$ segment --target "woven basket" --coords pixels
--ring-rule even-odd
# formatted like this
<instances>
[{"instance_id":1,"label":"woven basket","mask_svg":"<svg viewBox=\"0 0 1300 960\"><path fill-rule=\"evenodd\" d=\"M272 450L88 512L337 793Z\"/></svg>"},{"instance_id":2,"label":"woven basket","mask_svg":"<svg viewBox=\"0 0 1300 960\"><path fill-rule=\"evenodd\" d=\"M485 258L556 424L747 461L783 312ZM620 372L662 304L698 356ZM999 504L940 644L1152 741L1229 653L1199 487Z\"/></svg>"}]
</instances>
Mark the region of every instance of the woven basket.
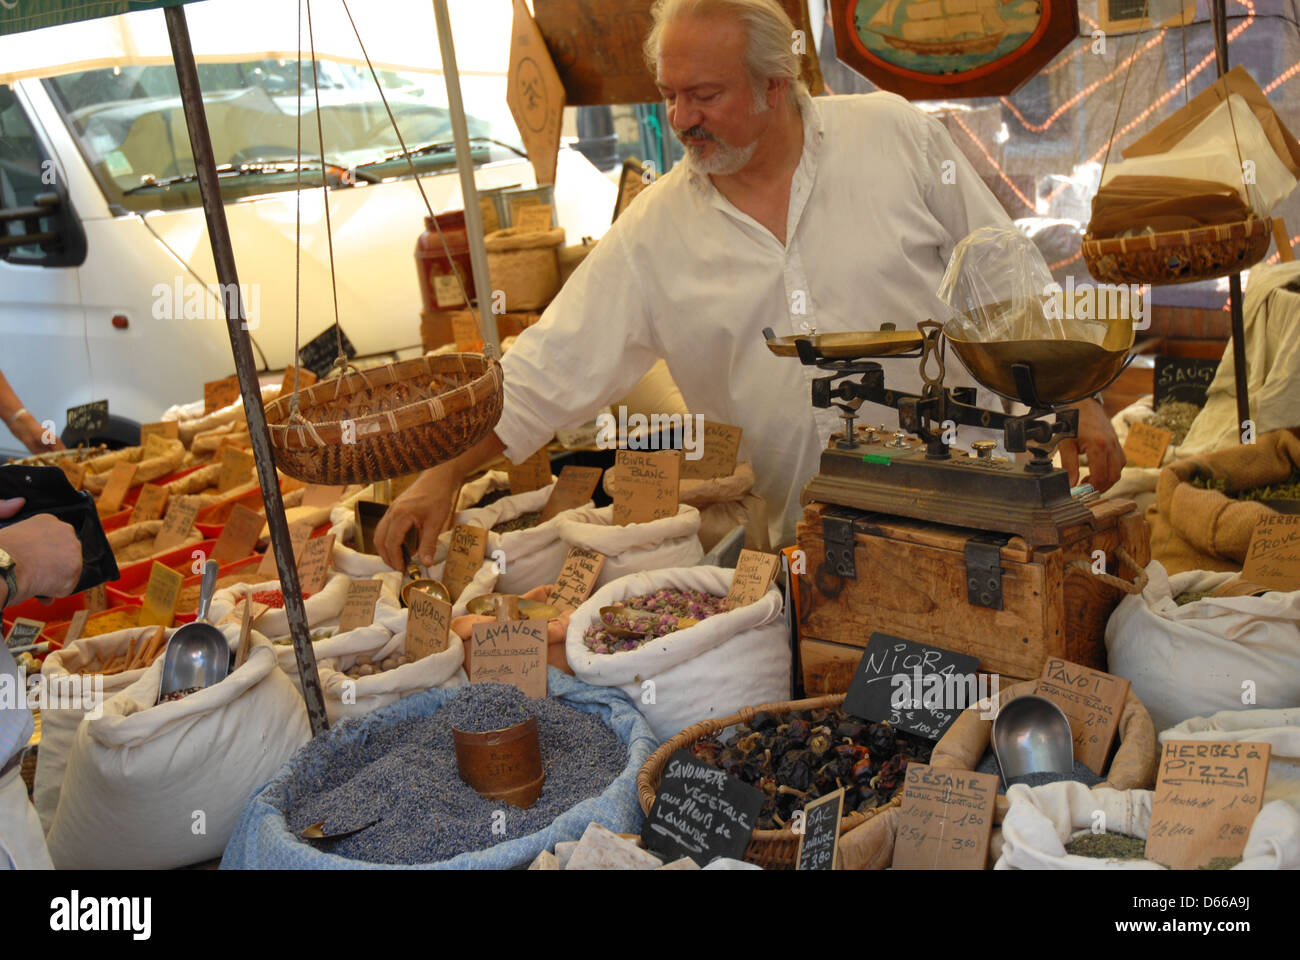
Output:
<instances>
[{"instance_id":1,"label":"woven basket","mask_svg":"<svg viewBox=\"0 0 1300 960\"><path fill-rule=\"evenodd\" d=\"M731 716L703 721L687 728L663 743L648 759L640 771L637 780L638 798L643 811L648 815L655 800L664 768L672 754L679 749L688 748L696 741L738 723L747 723L758 712L782 713L823 708L839 708L847 695L840 693L796 701L785 701L743 708ZM790 827L780 830L754 830L744 854L744 860L767 869L792 869L796 867L800 837ZM901 805L902 793L901 789L889 802L867 813L850 812L840 822L840 835L872 819L881 811Z\"/></svg>"},{"instance_id":2,"label":"woven basket","mask_svg":"<svg viewBox=\"0 0 1300 960\"><path fill-rule=\"evenodd\" d=\"M1091 275L1100 282L1163 285L1186 283L1225 276L1245 270L1265 257L1271 240L1271 218L1251 219L1190 230L1155 233L1137 237L1097 239L1086 235L1082 242L1082 253Z\"/></svg>"},{"instance_id":3,"label":"woven basket","mask_svg":"<svg viewBox=\"0 0 1300 960\"><path fill-rule=\"evenodd\" d=\"M498 422L503 406L503 374L499 363L479 354L449 354L421 357L318 382L299 394L299 415L291 419L291 393L266 405L266 417L278 467L287 475L306 482L333 485L367 483L422 470L455 457L477 443Z\"/></svg>"},{"instance_id":4,"label":"woven basket","mask_svg":"<svg viewBox=\"0 0 1300 960\"><path fill-rule=\"evenodd\" d=\"M493 292L503 291L506 309L510 311L526 311L543 308L560 289L560 274L557 254L565 235L563 227L556 227L546 232L522 232L514 227L498 231L485 238L486 256Z\"/></svg>"}]
</instances>

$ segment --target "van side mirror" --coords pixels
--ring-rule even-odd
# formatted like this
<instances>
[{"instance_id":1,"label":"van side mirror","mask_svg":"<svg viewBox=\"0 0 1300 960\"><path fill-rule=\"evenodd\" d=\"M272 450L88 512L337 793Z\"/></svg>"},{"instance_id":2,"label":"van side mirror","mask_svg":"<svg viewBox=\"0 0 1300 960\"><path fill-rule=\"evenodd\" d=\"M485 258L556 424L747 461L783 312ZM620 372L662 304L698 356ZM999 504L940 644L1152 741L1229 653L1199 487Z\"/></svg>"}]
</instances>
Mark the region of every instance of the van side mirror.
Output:
<instances>
[{"instance_id":1,"label":"van side mirror","mask_svg":"<svg viewBox=\"0 0 1300 960\"><path fill-rule=\"evenodd\" d=\"M75 220L75 215L58 192L48 192L34 196L32 205L20 207L0 207L0 259L46 265L77 265L85 260L85 237ZM32 245L38 245L43 256L17 255L16 251ZM11 233L10 223L19 223L19 232Z\"/></svg>"}]
</instances>

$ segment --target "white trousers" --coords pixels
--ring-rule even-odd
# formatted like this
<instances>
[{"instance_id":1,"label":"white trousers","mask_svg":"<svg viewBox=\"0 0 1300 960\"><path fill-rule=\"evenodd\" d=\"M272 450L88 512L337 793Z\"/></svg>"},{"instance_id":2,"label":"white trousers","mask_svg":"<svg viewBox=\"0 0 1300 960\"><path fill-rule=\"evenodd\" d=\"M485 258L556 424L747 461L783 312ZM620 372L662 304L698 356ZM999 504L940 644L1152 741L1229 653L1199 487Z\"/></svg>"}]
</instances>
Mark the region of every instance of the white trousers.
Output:
<instances>
[{"instance_id":1,"label":"white trousers","mask_svg":"<svg viewBox=\"0 0 1300 960\"><path fill-rule=\"evenodd\" d=\"M25 783L21 777L19 767L15 766L11 771L0 778L0 870L13 869L53 869L38 815L28 797Z\"/></svg>"}]
</instances>

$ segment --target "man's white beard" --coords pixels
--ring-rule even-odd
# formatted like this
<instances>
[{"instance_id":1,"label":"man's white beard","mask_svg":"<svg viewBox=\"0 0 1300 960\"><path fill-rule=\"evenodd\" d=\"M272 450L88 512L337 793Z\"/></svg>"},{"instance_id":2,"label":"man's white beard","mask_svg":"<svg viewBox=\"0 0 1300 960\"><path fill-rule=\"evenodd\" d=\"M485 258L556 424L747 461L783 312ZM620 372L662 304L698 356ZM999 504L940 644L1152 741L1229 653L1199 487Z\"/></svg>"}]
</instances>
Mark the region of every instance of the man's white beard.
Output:
<instances>
[{"instance_id":1,"label":"man's white beard","mask_svg":"<svg viewBox=\"0 0 1300 960\"><path fill-rule=\"evenodd\" d=\"M728 176L739 172L750 162L756 150L758 143L757 139L745 147L733 147L715 139L712 154L707 158L700 157L703 149L707 149L707 144L703 148L691 145L686 148L693 166L702 173L710 175Z\"/></svg>"}]
</instances>

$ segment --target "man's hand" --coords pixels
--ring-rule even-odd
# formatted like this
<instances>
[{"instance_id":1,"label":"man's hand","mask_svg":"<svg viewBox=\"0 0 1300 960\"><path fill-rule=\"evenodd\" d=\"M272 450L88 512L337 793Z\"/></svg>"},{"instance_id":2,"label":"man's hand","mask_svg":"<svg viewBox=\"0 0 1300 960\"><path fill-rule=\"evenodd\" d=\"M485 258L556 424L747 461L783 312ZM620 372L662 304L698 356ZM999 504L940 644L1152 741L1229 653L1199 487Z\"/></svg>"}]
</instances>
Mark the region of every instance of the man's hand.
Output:
<instances>
[{"instance_id":1,"label":"man's hand","mask_svg":"<svg viewBox=\"0 0 1300 960\"><path fill-rule=\"evenodd\" d=\"M1063 441L1059 447L1063 467L1068 471L1072 486L1078 482L1080 451L1087 456L1089 468L1089 482L1099 492L1104 492L1117 482L1126 459L1115 432L1100 403L1094 400L1088 400L1076 405L1079 412L1078 438Z\"/></svg>"},{"instance_id":2,"label":"man's hand","mask_svg":"<svg viewBox=\"0 0 1300 960\"><path fill-rule=\"evenodd\" d=\"M48 514L39 514L0 530L0 546L15 560L18 595L4 599L8 607L34 596L63 597L73 592L80 578L82 567L81 545L72 526ZM0 501L0 519L11 517L20 511L25 501L21 498Z\"/></svg>"},{"instance_id":3,"label":"man's hand","mask_svg":"<svg viewBox=\"0 0 1300 960\"><path fill-rule=\"evenodd\" d=\"M425 567L433 565L438 536L451 525L455 497L460 485L454 471L446 469L444 465L426 471L402 494L389 507L376 528L375 537L376 548L381 558L394 570L404 570L405 566L401 547L409 529L415 527L419 532L419 545L415 555Z\"/></svg>"}]
</instances>

